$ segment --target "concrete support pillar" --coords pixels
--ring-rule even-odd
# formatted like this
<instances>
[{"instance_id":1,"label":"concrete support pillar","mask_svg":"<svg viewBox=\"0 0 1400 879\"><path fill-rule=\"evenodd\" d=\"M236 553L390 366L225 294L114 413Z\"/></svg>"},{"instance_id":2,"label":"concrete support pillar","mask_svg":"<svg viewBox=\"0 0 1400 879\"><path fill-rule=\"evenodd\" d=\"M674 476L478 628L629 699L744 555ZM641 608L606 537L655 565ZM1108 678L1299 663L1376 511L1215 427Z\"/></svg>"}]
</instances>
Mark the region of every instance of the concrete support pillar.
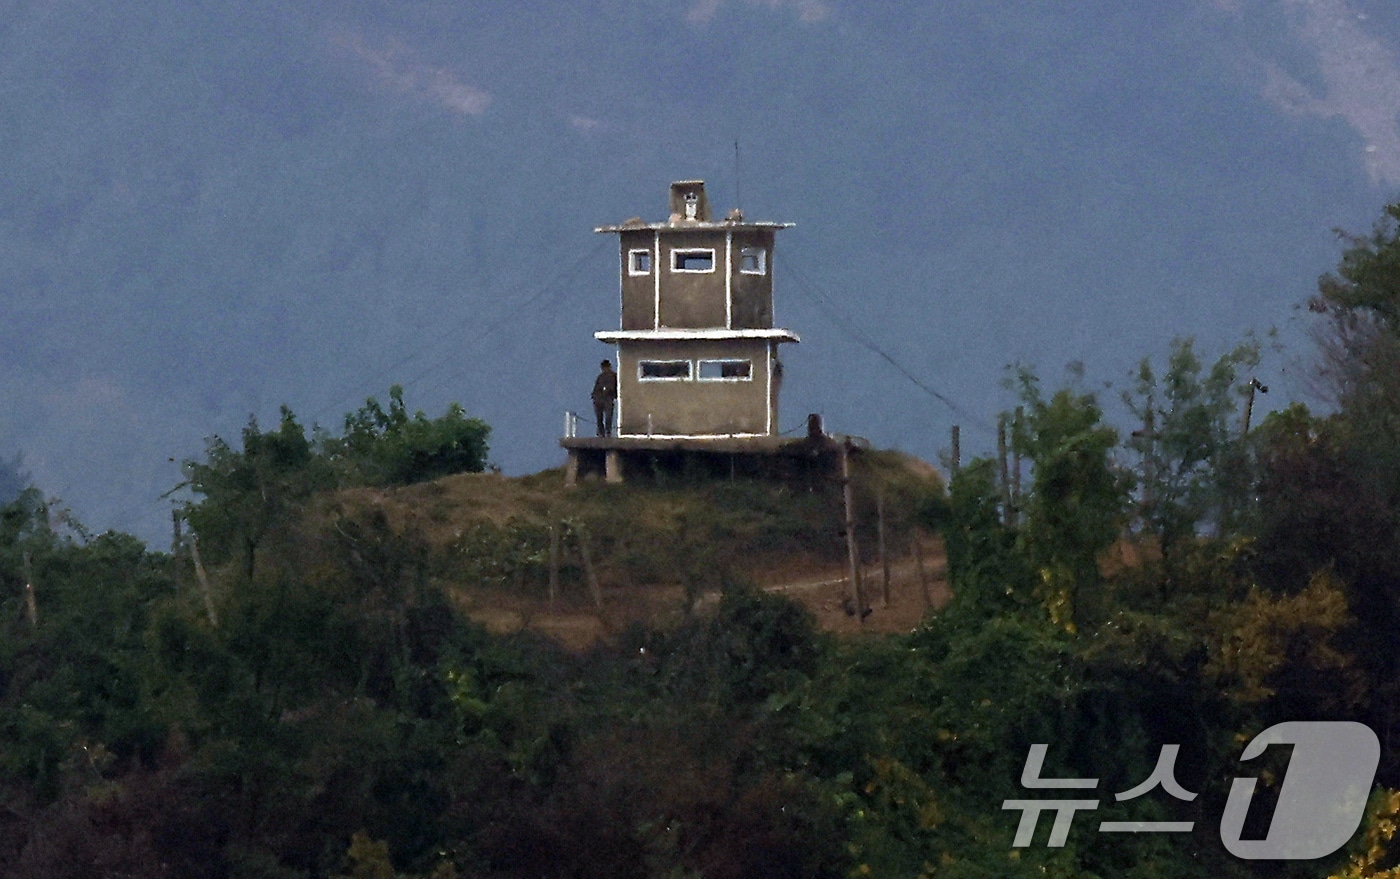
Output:
<instances>
[{"instance_id":1,"label":"concrete support pillar","mask_svg":"<svg viewBox=\"0 0 1400 879\"><path fill-rule=\"evenodd\" d=\"M578 478L579 462L579 454L577 450L570 448L567 452L567 458L565 472L565 487L572 487L576 486Z\"/></svg>"},{"instance_id":2,"label":"concrete support pillar","mask_svg":"<svg viewBox=\"0 0 1400 879\"><path fill-rule=\"evenodd\" d=\"M623 481L620 452L615 449L608 449L605 454L605 481L608 483L622 483Z\"/></svg>"}]
</instances>

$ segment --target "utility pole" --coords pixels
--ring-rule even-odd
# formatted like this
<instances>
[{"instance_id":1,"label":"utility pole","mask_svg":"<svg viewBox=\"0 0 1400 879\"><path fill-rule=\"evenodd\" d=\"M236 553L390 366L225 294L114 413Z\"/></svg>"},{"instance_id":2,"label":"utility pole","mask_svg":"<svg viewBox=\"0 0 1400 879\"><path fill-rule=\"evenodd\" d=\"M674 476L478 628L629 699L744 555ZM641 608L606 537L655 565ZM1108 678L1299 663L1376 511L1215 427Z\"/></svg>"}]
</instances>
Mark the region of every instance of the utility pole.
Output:
<instances>
[{"instance_id":1,"label":"utility pole","mask_svg":"<svg viewBox=\"0 0 1400 879\"><path fill-rule=\"evenodd\" d=\"M1021 478L1021 451L1018 439L1021 435L1023 422L1024 410L1022 406L1017 406L1015 410L1011 438L1012 463L1011 494L1011 525L1019 525L1019 516L1022 505Z\"/></svg>"},{"instance_id":2,"label":"utility pole","mask_svg":"<svg viewBox=\"0 0 1400 879\"><path fill-rule=\"evenodd\" d=\"M219 624L210 583L199 553L197 535L192 532L190 543L191 554L204 603L208 620L213 628L218 628Z\"/></svg>"},{"instance_id":3,"label":"utility pole","mask_svg":"<svg viewBox=\"0 0 1400 879\"><path fill-rule=\"evenodd\" d=\"M181 591L183 576L180 562L185 550L183 543L182 526L178 510L173 507L171 511L172 525L172 531L171 558L173 563L171 567L173 585L177 594Z\"/></svg>"},{"instance_id":4,"label":"utility pole","mask_svg":"<svg viewBox=\"0 0 1400 879\"><path fill-rule=\"evenodd\" d=\"M866 615L866 604L863 586L860 579L858 548L855 533L854 504L850 459L851 443L847 437L841 444L841 476L842 480L845 516L844 527L847 547L848 563L848 574L856 603L855 613L862 626Z\"/></svg>"},{"instance_id":5,"label":"utility pole","mask_svg":"<svg viewBox=\"0 0 1400 879\"><path fill-rule=\"evenodd\" d=\"M1241 438L1244 438L1248 433L1250 429L1252 413L1256 389L1261 393L1268 393L1268 387L1259 382L1257 378L1251 378L1247 386L1248 389L1241 433Z\"/></svg>"},{"instance_id":6,"label":"utility pole","mask_svg":"<svg viewBox=\"0 0 1400 879\"><path fill-rule=\"evenodd\" d=\"M956 476L960 468L960 425L953 425L951 429L951 471L950 476Z\"/></svg>"},{"instance_id":7,"label":"utility pole","mask_svg":"<svg viewBox=\"0 0 1400 879\"><path fill-rule=\"evenodd\" d=\"M1155 410L1152 399L1148 398L1146 405L1143 429L1132 431L1132 437L1146 440L1146 448L1143 453L1141 506L1144 514L1144 523L1148 523L1148 517L1153 516L1154 496L1154 484L1156 477L1155 461L1156 443L1160 435L1155 428Z\"/></svg>"},{"instance_id":8,"label":"utility pole","mask_svg":"<svg viewBox=\"0 0 1400 879\"><path fill-rule=\"evenodd\" d=\"M999 465L1000 484L1002 499L1002 517L1003 525L1008 526L1012 525L1012 508L1011 489L1008 469L1007 421L1005 413L998 415L997 428L997 441Z\"/></svg>"}]
</instances>

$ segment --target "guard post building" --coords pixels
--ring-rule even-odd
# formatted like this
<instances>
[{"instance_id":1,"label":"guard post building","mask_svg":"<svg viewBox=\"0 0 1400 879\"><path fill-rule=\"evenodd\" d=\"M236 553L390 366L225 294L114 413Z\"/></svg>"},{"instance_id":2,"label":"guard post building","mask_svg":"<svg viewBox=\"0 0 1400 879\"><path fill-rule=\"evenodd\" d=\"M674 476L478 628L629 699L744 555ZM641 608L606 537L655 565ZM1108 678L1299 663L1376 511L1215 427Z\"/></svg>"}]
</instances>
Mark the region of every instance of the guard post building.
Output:
<instances>
[{"instance_id":1,"label":"guard post building","mask_svg":"<svg viewBox=\"0 0 1400 879\"><path fill-rule=\"evenodd\" d=\"M783 375L779 346L800 341L794 332L774 326L773 256L776 233L791 224L747 221L736 208L722 220L713 220L702 180L671 184L668 220L650 224L637 218L619 225L598 227L595 232L618 235L620 263L620 329L595 332L595 338L615 346L618 381L615 437L578 436L577 418L569 418L561 445L568 451L568 482L590 472L602 472L609 481L621 481L626 473L655 472L658 468L700 462L730 470L757 464L751 459L809 451L821 430L794 442L779 436L778 401Z\"/></svg>"}]
</instances>

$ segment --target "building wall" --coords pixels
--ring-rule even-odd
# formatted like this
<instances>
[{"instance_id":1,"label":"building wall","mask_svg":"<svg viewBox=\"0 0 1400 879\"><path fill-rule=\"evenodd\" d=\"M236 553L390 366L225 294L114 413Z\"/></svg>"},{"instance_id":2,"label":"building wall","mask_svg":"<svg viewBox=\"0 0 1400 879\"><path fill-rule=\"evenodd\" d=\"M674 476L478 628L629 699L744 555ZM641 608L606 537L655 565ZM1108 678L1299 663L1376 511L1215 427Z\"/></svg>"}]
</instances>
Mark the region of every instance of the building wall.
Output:
<instances>
[{"instance_id":1,"label":"building wall","mask_svg":"<svg viewBox=\"0 0 1400 879\"><path fill-rule=\"evenodd\" d=\"M733 234L730 274L732 305L732 328L773 328L773 247L775 235L772 229L738 229ZM742 271L741 254L744 247L757 247L763 252L763 274L749 274Z\"/></svg>"},{"instance_id":2,"label":"building wall","mask_svg":"<svg viewBox=\"0 0 1400 879\"><path fill-rule=\"evenodd\" d=\"M723 231L697 231L675 232L667 230L660 234L660 256L658 267L660 271L660 326L668 328L724 328L727 323L725 272L727 232ZM672 270L675 251L701 249L715 251L712 271L693 273Z\"/></svg>"},{"instance_id":3,"label":"building wall","mask_svg":"<svg viewBox=\"0 0 1400 879\"><path fill-rule=\"evenodd\" d=\"M636 330L651 329L655 327L656 275L655 270L657 261L654 251L655 232L648 229L633 231L625 231L620 234L621 312L621 328L625 330ZM630 270L630 253L634 250L645 250L651 253L652 271L644 275L633 275Z\"/></svg>"},{"instance_id":4,"label":"building wall","mask_svg":"<svg viewBox=\"0 0 1400 879\"><path fill-rule=\"evenodd\" d=\"M718 341L626 341L619 344L619 432L624 435L698 436L738 434L766 434L777 425L770 422L771 346L767 340L739 339ZM701 381L697 374L699 360L746 359L753 362L750 380ZM640 381L637 366L643 360L691 360L691 377L687 380Z\"/></svg>"},{"instance_id":5,"label":"building wall","mask_svg":"<svg viewBox=\"0 0 1400 879\"><path fill-rule=\"evenodd\" d=\"M628 330L663 328L769 328L773 327L773 229L740 229L732 230L631 230L620 233L621 329ZM706 249L715 252L712 272L679 272L674 270L674 250ZM762 274L745 273L741 256L745 247L758 248L762 254ZM633 273L633 251L647 251L651 268L644 274ZM660 321L656 320L658 298L660 305Z\"/></svg>"}]
</instances>

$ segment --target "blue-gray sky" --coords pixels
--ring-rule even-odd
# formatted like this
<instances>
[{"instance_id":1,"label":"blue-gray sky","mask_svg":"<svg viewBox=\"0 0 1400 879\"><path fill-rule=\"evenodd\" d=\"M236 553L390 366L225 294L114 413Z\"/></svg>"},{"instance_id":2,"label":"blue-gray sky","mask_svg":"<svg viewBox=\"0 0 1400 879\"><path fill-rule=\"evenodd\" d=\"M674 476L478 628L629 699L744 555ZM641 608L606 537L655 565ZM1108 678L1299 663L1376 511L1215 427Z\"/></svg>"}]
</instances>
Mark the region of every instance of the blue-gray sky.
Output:
<instances>
[{"instance_id":1,"label":"blue-gray sky","mask_svg":"<svg viewBox=\"0 0 1400 879\"><path fill-rule=\"evenodd\" d=\"M1033 363L1053 383L1067 361L1083 361L1093 386L1121 385L1141 356L1162 357L1173 336L1194 336L1207 355L1276 326L1283 349L1260 368L1273 405L1308 397L1306 320L1295 309L1339 256L1334 227L1365 232L1400 188L1400 8L1388 0L1173 0L1154 4L972 2L857 4L848 0L604 0L582 3L355 2L10 0L0 3L0 400L0 459L23 451L25 469L90 525L163 537L179 459L199 455L209 434L234 438L251 413L271 423L280 403L330 427L366 397L406 383L408 403L436 416L453 399L494 425L493 460L511 474L557 465L563 411L585 409L595 363L607 350L591 334L616 325L616 241L590 229L634 216L662 220L670 180L703 177L720 212L740 201L748 218L796 222L778 241L777 318L804 338L787 356L783 427L821 411L831 426L935 460L953 423L962 423L969 453L990 449L987 424L1012 401L1000 383L1006 363ZM852 339L863 334L964 411L955 414Z\"/></svg>"}]
</instances>

